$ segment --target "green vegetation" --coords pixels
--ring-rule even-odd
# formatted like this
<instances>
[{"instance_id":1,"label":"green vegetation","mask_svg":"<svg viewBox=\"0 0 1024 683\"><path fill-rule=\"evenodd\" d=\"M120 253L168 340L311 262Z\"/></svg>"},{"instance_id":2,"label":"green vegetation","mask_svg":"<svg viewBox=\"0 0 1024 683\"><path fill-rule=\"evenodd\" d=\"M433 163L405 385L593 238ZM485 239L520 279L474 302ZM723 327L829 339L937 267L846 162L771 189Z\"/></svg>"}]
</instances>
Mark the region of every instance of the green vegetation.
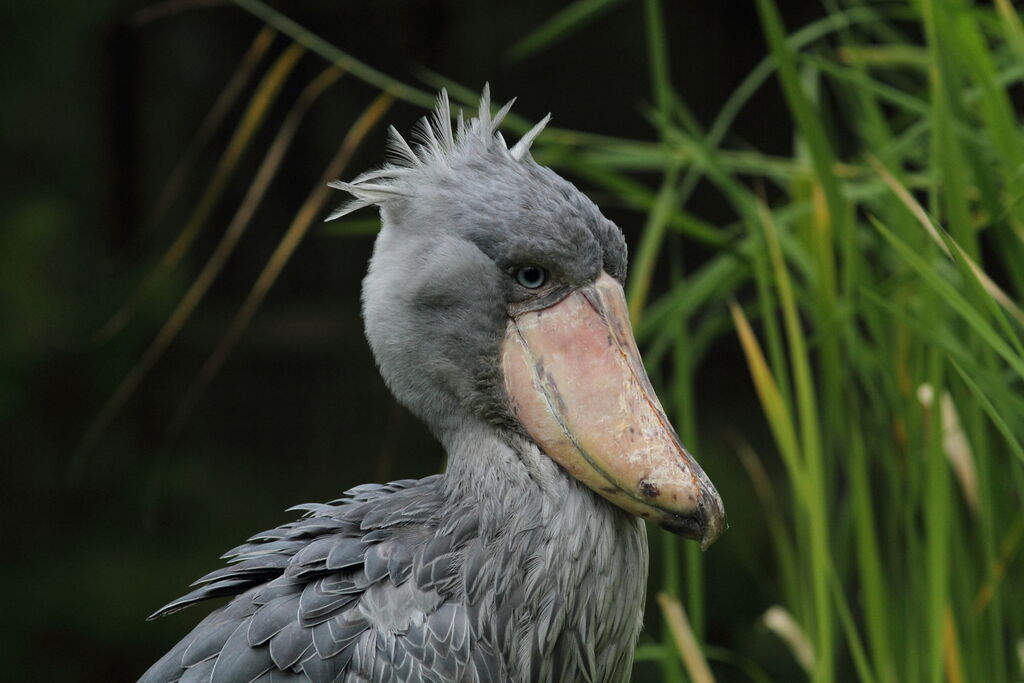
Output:
<instances>
[{"instance_id":1,"label":"green vegetation","mask_svg":"<svg viewBox=\"0 0 1024 683\"><path fill-rule=\"evenodd\" d=\"M747 467L764 502L775 562L771 577L781 609L766 619L791 646L811 681L1004 681L1020 676L1017 652L1024 622L1024 586L1016 557L1024 521L1022 312L1017 303L1024 291L1024 133L1011 96L1024 75L1020 19L1006 1L986 10L955 0L886 5L834 4L828 18L788 34L771 0L757 2L771 53L707 131L695 123L664 72L657 1L647 2L656 106L650 117L661 139L657 144L612 141L584 144L571 168L648 211L650 220L634 262L632 297L642 344L674 358L671 398L686 439L693 440L693 376L706 348L737 332L777 451L746 454L746 459L782 460L785 483L763 479L761 465ZM707 227L682 208L697 176L708 179L735 210L735 223L719 229L729 242L692 273L673 268L671 290L646 304L649 272L666 254L665 228L702 240ZM781 159L727 144L729 120L766 76L780 81L795 125L794 155ZM682 595L696 625L705 620L700 564L691 557L682 576L666 571L665 591ZM639 167L662 171L664 181L657 197L630 192L628 174ZM750 533L734 520L735 534Z\"/></svg>"}]
</instances>

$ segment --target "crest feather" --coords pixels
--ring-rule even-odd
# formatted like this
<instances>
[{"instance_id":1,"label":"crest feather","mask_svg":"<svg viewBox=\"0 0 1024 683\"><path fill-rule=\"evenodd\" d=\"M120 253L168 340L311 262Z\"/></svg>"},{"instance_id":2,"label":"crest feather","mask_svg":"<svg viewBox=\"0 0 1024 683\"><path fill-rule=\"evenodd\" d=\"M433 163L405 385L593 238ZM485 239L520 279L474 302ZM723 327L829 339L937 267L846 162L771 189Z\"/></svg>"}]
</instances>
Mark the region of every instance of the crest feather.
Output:
<instances>
[{"instance_id":1,"label":"crest feather","mask_svg":"<svg viewBox=\"0 0 1024 683\"><path fill-rule=\"evenodd\" d=\"M510 153L513 158L520 161L526 153L527 154L533 142L536 138L544 129L551 118L551 114L549 112L545 117L536 124L511 148Z\"/></svg>"},{"instance_id":2,"label":"crest feather","mask_svg":"<svg viewBox=\"0 0 1024 683\"><path fill-rule=\"evenodd\" d=\"M392 124L388 129L389 135L387 143L387 147L394 161L410 166L418 166L420 162L419 158L404 138Z\"/></svg>"},{"instance_id":3,"label":"crest feather","mask_svg":"<svg viewBox=\"0 0 1024 683\"><path fill-rule=\"evenodd\" d=\"M506 103L492 117L490 87L485 83L481 96L477 116L467 122L460 108L454 127L449 97L445 88L440 91L435 109L430 116L423 117L413 129L411 145L393 126L389 127L387 145L389 159L383 167L361 174L350 182L334 181L329 186L350 193L354 198L333 211L326 220L330 221L367 206L381 205L413 196L424 187L431 185L438 175L449 171L457 160L497 149L519 163L528 157L529 148L550 119L550 114L540 121L510 149L498 129L513 106L515 98Z\"/></svg>"}]
</instances>

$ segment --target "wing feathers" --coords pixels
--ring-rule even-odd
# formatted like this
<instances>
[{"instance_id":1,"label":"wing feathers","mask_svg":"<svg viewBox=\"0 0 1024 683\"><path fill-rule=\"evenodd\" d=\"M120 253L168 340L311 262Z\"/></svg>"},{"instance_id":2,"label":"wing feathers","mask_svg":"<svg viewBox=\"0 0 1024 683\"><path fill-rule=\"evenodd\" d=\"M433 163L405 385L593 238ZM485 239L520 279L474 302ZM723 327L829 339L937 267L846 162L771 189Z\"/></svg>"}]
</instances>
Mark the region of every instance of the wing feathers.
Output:
<instances>
[{"instance_id":1,"label":"wing feathers","mask_svg":"<svg viewBox=\"0 0 1024 683\"><path fill-rule=\"evenodd\" d=\"M463 522L440 526L442 499L438 492L438 478L406 480L385 485L356 487L337 502L299 506L305 517L259 534L226 554L232 564L199 578L196 589L161 609L160 616L214 596L238 595L231 603L213 613L144 677L146 683L179 681L216 683L246 681L424 681L489 680L476 673L477 664L471 653L471 619L453 591L462 580L456 565L459 552L474 538L475 525Z\"/></svg>"},{"instance_id":2,"label":"wing feathers","mask_svg":"<svg viewBox=\"0 0 1024 683\"><path fill-rule=\"evenodd\" d=\"M249 646L256 647L262 645L297 618L298 608L298 601L295 596L285 596L273 600L261 606L250 619L247 633Z\"/></svg>"},{"instance_id":3,"label":"wing feathers","mask_svg":"<svg viewBox=\"0 0 1024 683\"><path fill-rule=\"evenodd\" d=\"M248 642L247 629L248 624L244 620L228 638L216 659L212 674L209 683L238 683L243 681L248 683L274 667L267 648L252 648Z\"/></svg>"}]
</instances>

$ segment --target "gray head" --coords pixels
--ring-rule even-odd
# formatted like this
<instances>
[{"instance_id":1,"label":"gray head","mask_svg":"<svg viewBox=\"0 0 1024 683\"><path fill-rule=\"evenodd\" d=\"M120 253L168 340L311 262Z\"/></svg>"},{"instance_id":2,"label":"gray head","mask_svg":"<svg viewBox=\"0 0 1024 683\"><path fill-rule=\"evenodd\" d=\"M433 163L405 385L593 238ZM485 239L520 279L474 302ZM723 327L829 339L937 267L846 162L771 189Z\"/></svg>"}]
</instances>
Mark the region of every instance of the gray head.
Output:
<instances>
[{"instance_id":1,"label":"gray head","mask_svg":"<svg viewBox=\"0 0 1024 683\"><path fill-rule=\"evenodd\" d=\"M668 424L640 364L621 300L627 254L621 231L575 186L532 159L529 147L550 118L546 117L510 148L497 130L512 102L492 117L486 87L476 117L466 122L460 113L453 130L447 95L442 91L434 117L421 121L413 147L392 127L390 131L391 159L382 168L334 185L355 197L331 215L332 219L369 205L380 206L382 223L363 288L363 309L367 336L385 381L398 400L423 419L446 446L469 426L488 423L499 429L528 435L568 472L622 507L665 523L666 508L682 533L705 538L716 536L725 521L709 520L704 508L722 508L716 492L668 427L669 461L644 463L640 471L624 473L630 482L620 482L614 465L580 473L578 464L595 460L570 433L574 419L580 431L594 432L592 422L608 422L613 406L594 406L578 414L591 392L613 395L632 392L624 404L633 406L623 418L635 422L635 411L650 416L646 422ZM580 367L577 339L599 338L612 352L596 367ZM579 393L574 406L554 405Z\"/></svg>"},{"instance_id":2,"label":"gray head","mask_svg":"<svg viewBox=\"0 0 1024 683\"><path fill-rule=\"evenodd\" d=\"M548 121L547 117L510 150L497 131L512 102L492 117L486 89L477 116L468 122L460 118L454 131L444 91L432 119L424 118L414 134L421 142L414 150L394 128L390 128L392 158L382 169L363 174L350 183L333 183L356 198L333 213L331 219L370 204L380 205L382 224L363 289L363 308L367 335L386 382L398 399L426 422L442 440L467 419L505 420L508 404L501 389L498 356L511 307L541 306L570 290L595 281L604 269L622 282L626 268L626 247L621 233L578 188L532 159L528 146ZM520 283L519 270L531 266L542 269L545 283L537 290Z\"/></svg>"}]
</instances>

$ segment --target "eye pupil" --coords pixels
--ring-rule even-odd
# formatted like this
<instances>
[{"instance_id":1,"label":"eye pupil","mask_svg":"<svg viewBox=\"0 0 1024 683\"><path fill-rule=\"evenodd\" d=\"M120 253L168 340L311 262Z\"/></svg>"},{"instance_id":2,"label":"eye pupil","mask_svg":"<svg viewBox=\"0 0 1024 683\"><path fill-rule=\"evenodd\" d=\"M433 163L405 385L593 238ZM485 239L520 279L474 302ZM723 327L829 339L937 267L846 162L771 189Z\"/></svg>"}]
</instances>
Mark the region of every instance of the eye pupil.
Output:
<instances>
[{"instance_id":1,"label":"eye pupil","mask_svg":"<svg viewBox=\"0 0 1024 683\"><path fill-rule=\"evenodd\" d=\"M529 265L519 268L516 272L516 279L519 284L529 289L535 289L543 285L546 279L546 273L541 267Z\"/></svg>"}]
</instances>

